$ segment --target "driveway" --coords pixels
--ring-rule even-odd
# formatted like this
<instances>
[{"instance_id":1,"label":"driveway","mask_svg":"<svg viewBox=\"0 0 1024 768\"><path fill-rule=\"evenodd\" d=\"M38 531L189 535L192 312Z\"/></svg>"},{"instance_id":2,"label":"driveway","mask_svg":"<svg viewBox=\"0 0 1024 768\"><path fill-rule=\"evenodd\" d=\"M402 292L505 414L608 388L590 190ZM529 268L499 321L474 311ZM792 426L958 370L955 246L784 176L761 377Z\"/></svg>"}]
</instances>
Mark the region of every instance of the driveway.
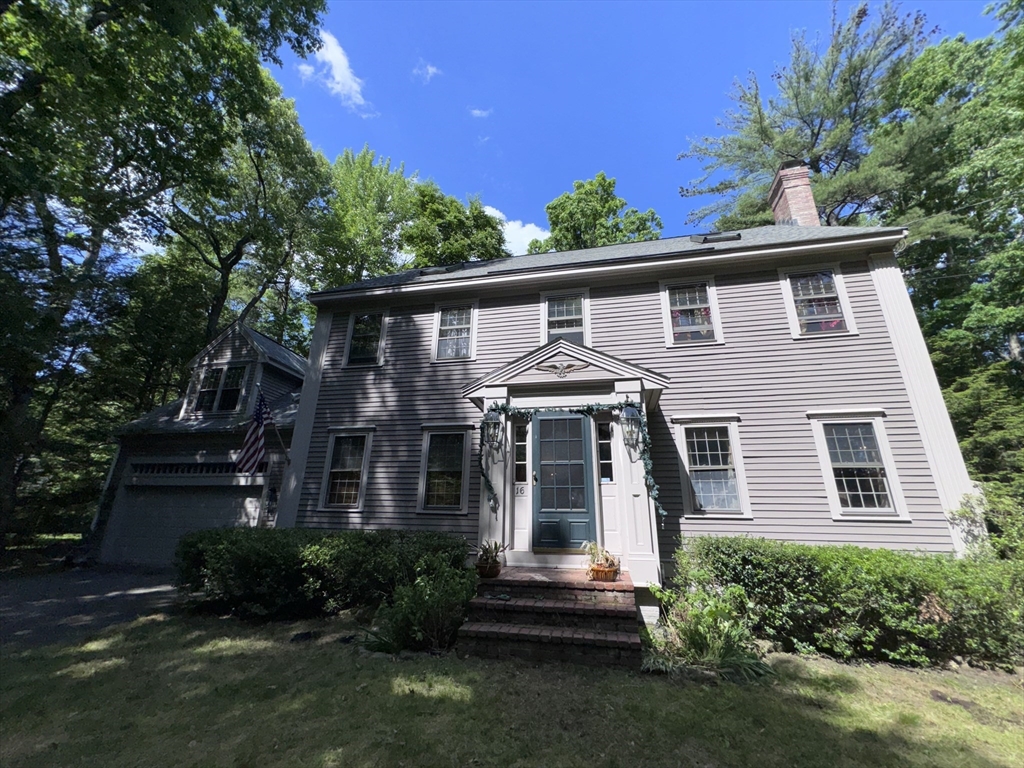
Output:
<instances>
[{"instance_id":1,"label":"driveway","mask_svg":"<svg viewBox=\"0 0 1024 768\"><path fill-rule=\"evenodd\" d=\"M31 647L55 643L69 643L86 637L110 626L167 609L174 602L175 592L170 574L115 572L102 572L94 570L74 570L43 575L14 577L0 580L0 645L8 649L15 647Z\"/></svg>"}]
</instances>

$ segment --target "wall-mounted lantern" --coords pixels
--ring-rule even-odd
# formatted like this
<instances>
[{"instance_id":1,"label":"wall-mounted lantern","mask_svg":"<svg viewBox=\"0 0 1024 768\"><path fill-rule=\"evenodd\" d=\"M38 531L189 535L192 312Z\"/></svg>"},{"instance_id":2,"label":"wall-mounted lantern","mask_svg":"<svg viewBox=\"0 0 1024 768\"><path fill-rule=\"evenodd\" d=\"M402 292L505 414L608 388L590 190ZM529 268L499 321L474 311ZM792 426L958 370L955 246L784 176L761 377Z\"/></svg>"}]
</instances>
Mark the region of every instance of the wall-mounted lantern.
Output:
<instances>
[{"instance_id":1,"label":"wall-mounted lantern","mask_svg":"<svg viewBox=\"0 0 1024 768\"><path fill-rule=\"evenodd\" d=\"M481 435L483 443L492 450L496 449L501 445L503 436L503 425L501 416L497 411L491 410L485 414L481 427Z\"/></svg>"},{"instance_id":2,"label":"wall-mounted lantern","mask_svg":"<svg viewBox=\"0 0 1024 768\"><path fill-rule=\"evenodd\" d=\"M622 411L620 415L620 422L623 433L623 440L627 448L634 450L638 448L640 439L641 429L641 417L637 408L631 405L627 405Z\"/></svg>"}]
</instances>

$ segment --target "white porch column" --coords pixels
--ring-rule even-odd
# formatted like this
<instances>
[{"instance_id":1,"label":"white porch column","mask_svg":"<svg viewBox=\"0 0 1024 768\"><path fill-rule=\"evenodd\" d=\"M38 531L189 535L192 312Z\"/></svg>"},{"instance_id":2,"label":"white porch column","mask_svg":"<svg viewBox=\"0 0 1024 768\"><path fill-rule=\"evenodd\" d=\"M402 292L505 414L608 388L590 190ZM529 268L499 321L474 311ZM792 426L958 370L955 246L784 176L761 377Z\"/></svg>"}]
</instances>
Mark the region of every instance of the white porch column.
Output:
<instances>
[{"instance_id":1,"label":"white porch column","mask_svg":"<svg viewBox=\"0 0 1024 768\"><path fill-rule=\"evenodd\" d=\"M510 420L502 413L503 433L502 444L496 449L489 448L481 441L479 429L477 433L482 461L482 471L490 481L495 493L495 503L492 502L486 482L481 477L479 512L478 543L493 540L505 543L510 541L508 530L510 510L508 509L510 496L506 489L507 479L507 465L511 436L509 432ZM507 387L497 387L492 389L486 389L483 394L484 414L492 403L507 403Z\"/></svg>"},{"instance_id":2,"label":"white porch column","mask_svg":"<svg viewBox=\"0 0 1024 768\"><path fill-rule=\"evenodd\" d=\"M645 481L644 469L639 450L631 450L624 447L624 464L626 471L620 492L621 509L626 528L625 553L628 560L630 575L635 586L642 587L651 583L661 585L656 515L653 503L649 496ZM641 407L646 415L642 383L638 380L616 381L615 393L617 401L631 400Z\"/></svg>"}]
</instances>

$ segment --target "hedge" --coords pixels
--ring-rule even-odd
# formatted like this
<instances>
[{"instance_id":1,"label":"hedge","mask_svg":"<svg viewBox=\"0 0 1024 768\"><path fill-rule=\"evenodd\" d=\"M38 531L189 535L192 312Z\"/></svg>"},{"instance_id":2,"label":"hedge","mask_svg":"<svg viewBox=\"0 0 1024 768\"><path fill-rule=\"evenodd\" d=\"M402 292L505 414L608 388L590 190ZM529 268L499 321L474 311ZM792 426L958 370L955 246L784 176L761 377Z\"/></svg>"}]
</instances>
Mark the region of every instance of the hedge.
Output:
<instances>
[{"instance_id":1,"label":"hedge","mask_svg":"<svg viewBox=\"0 0 1024 768\"><path fill-rule=\"evenodd\" d=\"M983 664L1018 663L1024 654L1024 563L908 553L847 546L814 546L743 537L698 537L687 540L675 554L680 583L708 583L720 589L732 584L742 587L751 603L754 633L791 651L815 651L843 659L866 658L916 665L937 664L959 655Z\"/></svg>"},{"instance_id":2,"label":"hedge","mask_svg":"<svg viewBox=\"0 0 1024 768\"><path fill-rule=\"evenodd\" d=\"M460 537L428 532L380 531L352 531L335 533L298 529L264 529L238 528L200 531L184 536L176 551L177 583L180 590L202 605L248 617L282 618L315 616L351 607L375 607L391 599L399 585L408 585L442 567L464 568L469 549L467 541Z\"/></svg>"}]
</instances>

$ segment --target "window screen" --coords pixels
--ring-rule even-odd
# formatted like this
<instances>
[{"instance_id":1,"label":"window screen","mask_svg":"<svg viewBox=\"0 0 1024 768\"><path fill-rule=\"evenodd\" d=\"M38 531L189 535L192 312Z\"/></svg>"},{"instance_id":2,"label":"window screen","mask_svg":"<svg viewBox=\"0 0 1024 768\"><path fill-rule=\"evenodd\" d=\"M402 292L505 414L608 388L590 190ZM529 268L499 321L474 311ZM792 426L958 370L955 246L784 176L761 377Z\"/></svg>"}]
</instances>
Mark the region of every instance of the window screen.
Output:
<instances>
[{"instance_id":1,"label":"window screen","mask_svg":"<svg viewBox=\"0 0 1024 768\"><path fill-rule=\"evenodd\" d=\"M688 285L670 286L668 290L671 324L674 343L683 343L699 341L715 341L715 334L707 282Z\"/></svg>"},{"instance_id":2,"label":"window screen","mask_svg":"<svg viewBox=\"0 0 1024 768\"><path fill-rule=\"evenodd\" d=\"M372 313L370 314L356 315L354 321L348 359L348 364L374 364L378 361L379 346L382 334L383 318L383 313Z\"/></svg>"},{"instance_id":3,"label":"window screen","mask_svg":"<svg viewBox=\"0 0 1024 768\"><path fill-rule=\"evenodd\" d=\"M463 469L465 433L431 433L428 438L424 508L462 508Z\"/></svg>"},{"instance_id":4,"label":"window screen","mask_svg":"<svg viewBox=\"0 0 1024 768\"><path fill-rule=\"evenodd\" d=\"M343 435L335 438L332 452L326 500L328 506L357 506L363 479L363 468L366 443L366 435Z\"/></svg>"},{"instance_id":5,"label":"window screen","mask_svg":"<svg viewBox=\"0 0 1024 768\"><path fill-rule=\"evenodd\" d=\"M436 359L440 360L469 358L471 354L471 337L473 313L472 306L442 308L440 312Z\"/></svg>"},{"instance_id":6,"label":"window screen","mask_svg":"<svg viewBox=\"0 0 1024 768\"><path fill-rule=\"evenodd\" d=\"M801 335L846 331L847 327L832 270L822 270L816 272L790 275L789 279L792 290Z\"/></svg>"},{"instance_id":7,"label":"window screen","mask_svg":"<svg viewBox=\"0 0 1024 768\"><path fill-rule=\"evenodd\" d=\"M736 475L728 426L712 426L708 427L687 427L685 431L688 469L697 509L712 512L741 512Z\"/></svg>"},{"instance_id":8,"label":"window screen","mask_svg":"<svg viewBox=\"0 0 1024 768\"><path fill-rule=\"evenodd\" d=\"M845 509L865 509L892 510L892 503L884 465L872 423L849 423L845 424L824 424L824 431L841 507Z\"/></svg>"},{"instance_id":9,"label":"window screen","mask_svg":"<svg viewBox=\"0 0 1024 768\"><path fill-rule=\"evenodd\" d=\"M568 295L570 296L551 297L547 298L547 320L548 342L558 338L563 338L581 345L585 343L583 306L585 301L583 295Z\"/></svg>"}]
</instances>

